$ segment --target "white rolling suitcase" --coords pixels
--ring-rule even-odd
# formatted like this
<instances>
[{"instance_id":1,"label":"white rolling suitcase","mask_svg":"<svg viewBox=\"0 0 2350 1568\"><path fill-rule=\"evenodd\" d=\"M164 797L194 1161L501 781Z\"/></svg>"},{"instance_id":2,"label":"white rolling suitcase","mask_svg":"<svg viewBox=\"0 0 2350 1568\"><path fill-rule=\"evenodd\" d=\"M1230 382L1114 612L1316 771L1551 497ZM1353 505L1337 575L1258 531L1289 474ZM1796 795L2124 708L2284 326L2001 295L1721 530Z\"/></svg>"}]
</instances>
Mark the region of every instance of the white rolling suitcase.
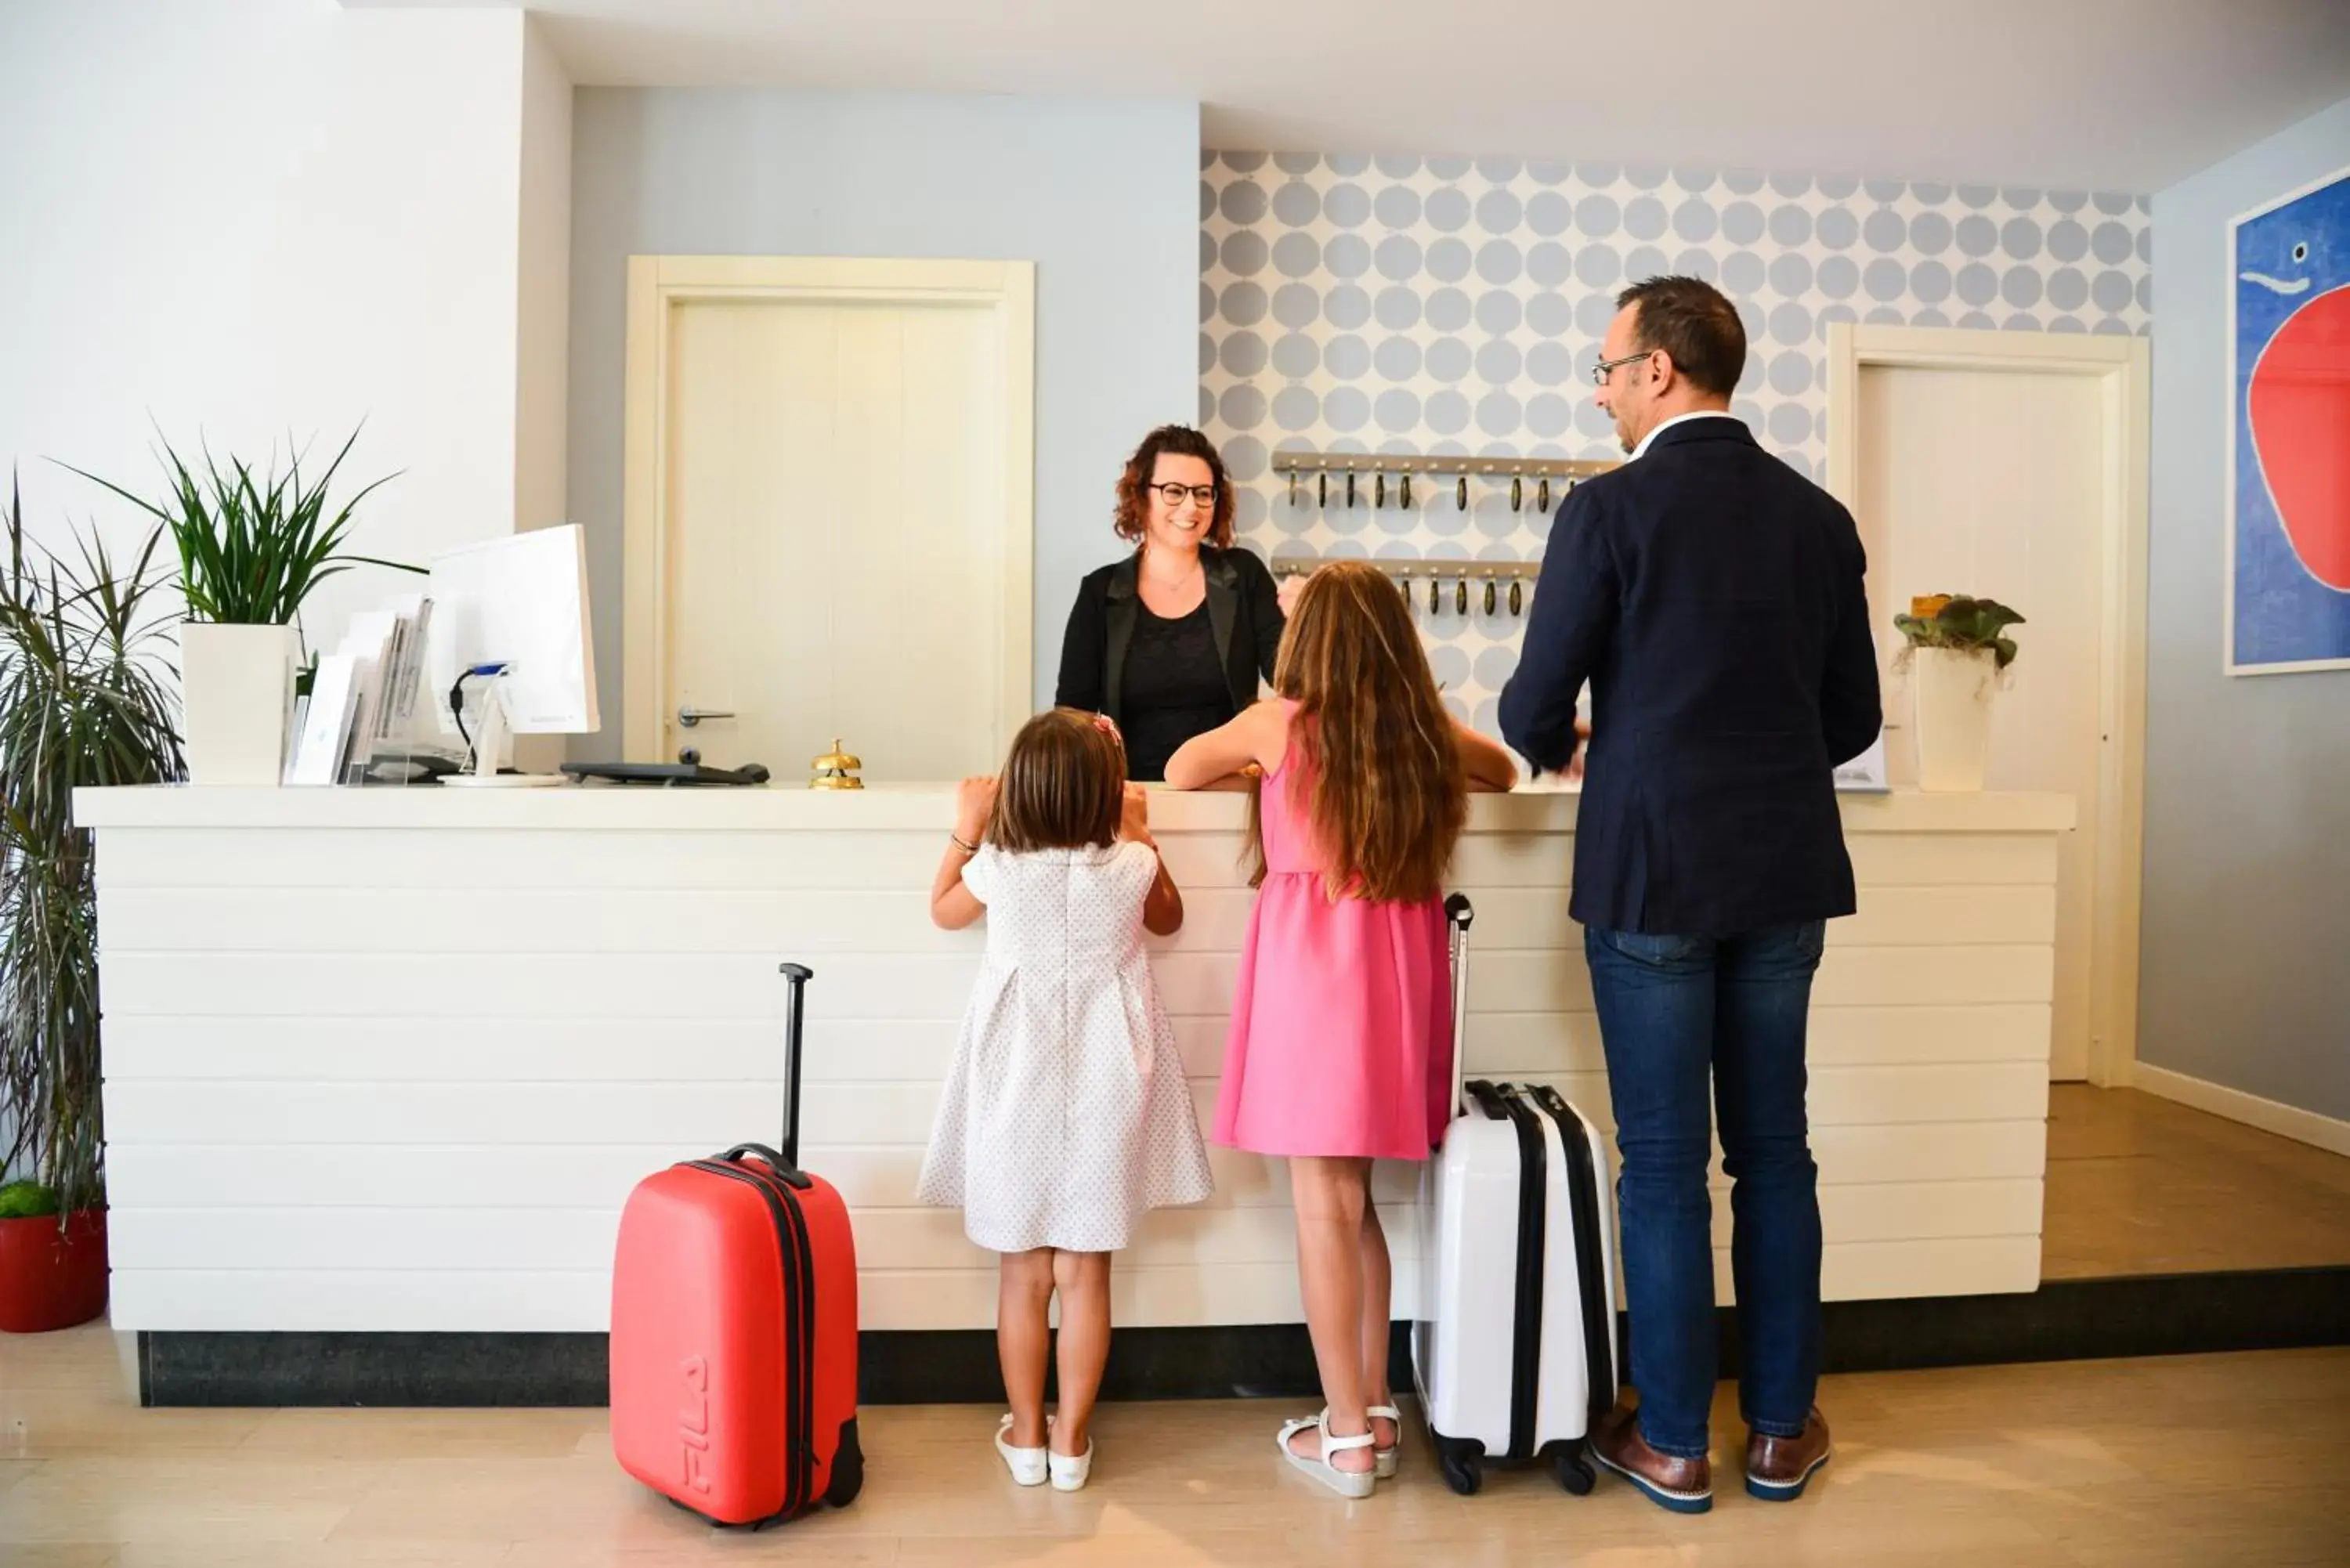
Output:
<instances>
[{"instance_id":1,"label":"white rolling suitcase","mask_svg":"<svg viewBox=\"0 0 2350 1568\"><path fill-rule=\"evenodd\" d=\"M1419 1206L1420 1315L1411 1331L1415 1382L1445 1480L1460 1494L1477 1490L1485 1461L1519 1461L1548 1453L1561 1486L1580 1496L1595 1483L1586 1442L1592 1422L1617 1399L1612 1205L1604 1189L1606 1164L1596 1128L1550 1086L1463 1081L1470 901L1457 893L1448 899L1454 1002L1453 1118L1440 1149L1423 1168Z\"/></svg>"}]
</instances>

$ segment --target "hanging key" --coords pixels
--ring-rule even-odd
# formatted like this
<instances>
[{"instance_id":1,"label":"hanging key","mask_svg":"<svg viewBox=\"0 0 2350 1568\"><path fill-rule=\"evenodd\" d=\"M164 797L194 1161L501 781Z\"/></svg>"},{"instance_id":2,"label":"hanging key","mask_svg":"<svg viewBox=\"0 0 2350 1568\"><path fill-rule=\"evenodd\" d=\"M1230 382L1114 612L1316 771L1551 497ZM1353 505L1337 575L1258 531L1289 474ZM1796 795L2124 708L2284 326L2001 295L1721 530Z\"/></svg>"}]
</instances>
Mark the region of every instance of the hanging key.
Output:
<instances>
[{"instance_id":1,"label":"hanging key","mask_svg":"<svg viewBox=\"0 0 2350 1568\"><path fill-rule=\"evenodd\" d=\"M1375 509L1383 509L1386 502L1386 488L1384 472L1380 472L1375 475Z\"/></svg>"},{"instance_id":2,"label":"hanging key","mask_svg":"<svg viewBox=\"0 0 2350 1568\"><path fill-rule=\"evenodd\" d=\"M1495 613L1496 606L1497 585L1493 579L1488 578L1484 585L1483 604L1483 613L1490 617Z\"/></svg>"},{"instance_id":3,"label":"hanging key","mask_svg":"<svg viewBox=\"0 0 2350 1568\"><path fill-rule=\"evenodd\" d=\"M1513 513L1521 512L1523 500L1523 477L1513 475L1512 488L1512 508Z\"/></svg>"},{"instance_id":4,"label":"hanging key","mask_svg":"<svg viewBox=\"0 0 2350 1568\"><path fill-rule=\"evenodd\" d=\"M1347 506L1350 509L1357 505L1357 488L1355 472L1350 469L1347 474Z\"/></svg>"},{"instance_id":5,"label":"hanging key","mask_svg":"<svg viewBox=\"0 0 2350 1568\"><path fill-rule=\"evenodd\" d=\"M1288 496L1288 504L1293 510L1297 504L1297 471L1293 467L1289 472Z\"/></svg>"},{"instance_id":6,"label":"hanging key","mask_svg":"<svg viewBox=\"0 0 2350 1568\"><path fill-rule=\"evenodd\" d=\"M1467 580L1465 575L1458 580L1456 587L1456 613L1465 616L1468 612L1469 602L1468 597Z\"/></svg>"},{"instance_id":7,"label":"hanging key","mask_svg":"<svg viewBox=\"0 0 2350 1568\"><path fill-rule=\"evenodd\" d=\"M1412 508L1411 475L1407 472L1400 479L1400 506L1407 511Z\"/></svg>"},{"instance_id":8,"label":"hanging key","mask_svg":"<svg viewBox=\"0 0 2350 1568\"><path fill-rule=\"evenodd\" d=\"M1327 470L1319 471L1317 477L1317 507L1326 509L1328 502L1327 490Z\"/></svg>"},{"instance_id":9,"label":"hanging key","mask_svg":"<svg viewBox=\"0 0 2350 1568\"><path fill-rule=\"evenodd\" d=\"M1456 487L1456 510L1465 511L1468 505L1466 477L1464 472L1458 481Z\"/></svg>"},{"instance_id":10,"label":"hanging key","mask_svg":"<svg viewBox=\"0 0 2350 1568\"><path fill-rule=\"evenodd\" d=\"M1432 617L1440 613L1440 582L1431 575L1429 592L1429 612Z\"/></svg>"},{"instance_id":11,"label":"hanging key","mask_svg":"<svg viewBox=\"0 0 2350 1568\"><path fill-rule=\"evenodd\" d=\"M1513 578L1508 597L1510 613L1513 618L1521 615L1523 600L1522 596L1523 580Z\"/></svg>"},{"instance_id":12,"label":"hanging key","mask_svg":"<svg viewBox=\"0 0 2350 1568\"><path fill-rule=\"evenodd\" d=\"M1541 480L1538 491L1538 511L1546 514L1550 509L1551 496L1550 480L1545 476Z\"/></svg>"}]
</instances>

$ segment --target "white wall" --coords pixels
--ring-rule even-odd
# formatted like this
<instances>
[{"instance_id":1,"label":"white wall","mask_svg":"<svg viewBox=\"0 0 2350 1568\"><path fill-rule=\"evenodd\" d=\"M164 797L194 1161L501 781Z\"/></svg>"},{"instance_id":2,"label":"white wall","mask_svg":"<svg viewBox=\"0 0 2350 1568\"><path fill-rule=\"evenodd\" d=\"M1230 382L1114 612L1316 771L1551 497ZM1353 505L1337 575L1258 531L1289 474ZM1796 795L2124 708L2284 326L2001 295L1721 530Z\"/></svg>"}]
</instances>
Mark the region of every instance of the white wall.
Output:
<instances>
[{"instance_id":1,"label":"white wall","mask_svg":"<svg viewBox=\"0 0 2350 1568\"><path fill-rule=\"evenodd\" d=\"M2229 223L2236 216L2350 165L2350 99L2155 195L2152 207L2163 250L2153 369L2147 751L2139 1058L2142 1062L2332 1118L2350 1120L2350 671L2229 678L2222 673L2226 574L2227 309L2231 292Z\"/></svg>"},{"instance_id":2,"label":"white wall","mask_svg":"<svg viewBox=\"0 0 2350 1568\"><path fill-rule=\"evenodd\" d=\"M155 483L155 427L182 450L262 455L291 436L318 452L367 421L345 472L353 483L400 471L364 507L355 548L413 563L449 545L513 529L518 490L560 483L560 452L525 479L517 464L517 344L533 340L517 310L525 98L544 99L546 65L527 57L525 18L514 11L352 12L324 0L11 0L0 22L0 99L7 117L0 200L12 238L0 251L0 460L21 468L26 512L47 537L70 519L132 517L130 508L42 460L53 457L141 488ZM338 635L344 615L400 586L391 575L362 570L328 584L307 619L314 641ZM551 162L552 106L535 120L537 162Z\"/></svg>"},{"instance_id":3,"label":"white wall","mask_svg":"<svg viewBox=\"0 0 2350 1568\"><path fill-rule=\"evenodd\" d=\"M567 375L569 317L572 83L539 28L534 25L525 33L523 67L520 150L516 442L515 526L525 530L566 522Z\"/></svg>"},{"instance_id":4,"label":"white wall","mask_svg":"<svg viewBox=\"0 0 2350 1568\"><path fill-rule=\"evenodd\" d=\"M702 89L584 88L577 94L574 171L570 509L588 532L604 736L572 745L574 756L618 756L621 665L621 501L626 258L632 254L708 254L1035 260L1037 265L1035 696L1050 702L1065 624L1081 576L1124 550L1110 530L1115 483L1127 456L1153 424L1193 419L1197 397L1198 107L1190 103ZM767 759L783 778L807 759ZM888 584L874 584L875 605L886 613Z\"/></svg>"}]
</instances>

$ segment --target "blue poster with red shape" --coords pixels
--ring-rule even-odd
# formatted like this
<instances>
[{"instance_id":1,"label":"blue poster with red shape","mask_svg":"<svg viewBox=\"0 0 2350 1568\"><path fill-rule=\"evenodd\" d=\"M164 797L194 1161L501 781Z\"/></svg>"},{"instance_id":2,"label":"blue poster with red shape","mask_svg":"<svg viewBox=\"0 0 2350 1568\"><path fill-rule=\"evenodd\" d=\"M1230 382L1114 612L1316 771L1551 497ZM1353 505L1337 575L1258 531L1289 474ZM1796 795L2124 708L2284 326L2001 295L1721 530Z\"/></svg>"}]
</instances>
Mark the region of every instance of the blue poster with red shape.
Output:
<instances>
[{"instance_id":1,"label":"blue poster with red shape","mask_svg":"<svg viewBox=\"0 0 2350 1568\"><path fill-rule=\"evenodd\" d=\"M2233 222L2227 670L2231 675L2350 668L2350 169Z\"/></svg>"}]
</instances>

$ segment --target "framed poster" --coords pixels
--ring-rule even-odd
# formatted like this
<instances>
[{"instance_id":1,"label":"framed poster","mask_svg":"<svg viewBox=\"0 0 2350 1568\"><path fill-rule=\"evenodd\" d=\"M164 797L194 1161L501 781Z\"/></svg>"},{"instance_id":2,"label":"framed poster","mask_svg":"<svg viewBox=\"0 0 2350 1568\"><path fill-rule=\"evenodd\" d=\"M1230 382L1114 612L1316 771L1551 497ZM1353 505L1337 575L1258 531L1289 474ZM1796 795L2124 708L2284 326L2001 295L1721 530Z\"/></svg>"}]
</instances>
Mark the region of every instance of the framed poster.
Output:
<instances>
[{"instance_id":1,"label":"framed poster","mask_svg":"<svg viewBox=\"0 0 2350 1568\"><path fill-rule=\"evenodd\" d=\"M2350 168L2232 221L2230 263L2226 669L2230 676L2350 668Z\"/></svg>"}]
</instances>

